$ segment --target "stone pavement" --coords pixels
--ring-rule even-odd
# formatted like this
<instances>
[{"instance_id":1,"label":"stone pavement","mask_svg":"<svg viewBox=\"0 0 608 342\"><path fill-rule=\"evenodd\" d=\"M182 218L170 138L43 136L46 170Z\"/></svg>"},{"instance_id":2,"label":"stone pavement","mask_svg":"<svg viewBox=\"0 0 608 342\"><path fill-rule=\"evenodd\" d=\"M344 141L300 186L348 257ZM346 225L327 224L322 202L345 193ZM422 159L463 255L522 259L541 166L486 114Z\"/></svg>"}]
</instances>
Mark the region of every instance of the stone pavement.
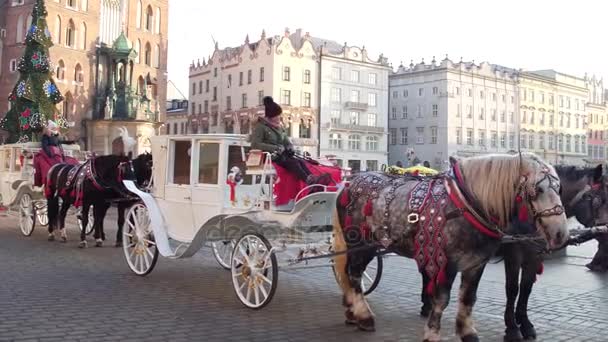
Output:
<instances>
[{"instance_id":1,"label":"stone pavement","mask_svg":"<svg viewBox=\"0 0 608 342\"><path fill-rule=\"evenodd\" d=\"M272 303L258 312L244 308L237 300L232 288L229 273L218 266L207 248L191 259L181 260L160 259L154 271L146 277L135 276L128 269L121 250L113 247L115 230L106 228L109 240L105 248L77 249L78 232L72 227L68 244L46 242L46 231L38 226L31 238L22 237L17 228L17 220L11 217L0 217L0 341L285 341L421 341L424 322L418 315L421 282L413 260L388 256L382 281L376 291L368 297L377 318L377 332L365 333L344 325L340 293L329 268L281 272L277 292ZM540 341L606 341L605 333L608 326L608 276L590 273L583 266L594 251L594 242L581 247L570 249L567 257L547 262L545 273L535 287L530 305L532 320L536 325ZM504 327L502 319L505 298L503 264L488 265L481 284L474 314L482 341L502 341ZM456 283L452 302L444 316L443 325L444 341L455 341L454 328ZM106 227L115 227L115 217L106 219Z\"/></svg>"}]
</instances>

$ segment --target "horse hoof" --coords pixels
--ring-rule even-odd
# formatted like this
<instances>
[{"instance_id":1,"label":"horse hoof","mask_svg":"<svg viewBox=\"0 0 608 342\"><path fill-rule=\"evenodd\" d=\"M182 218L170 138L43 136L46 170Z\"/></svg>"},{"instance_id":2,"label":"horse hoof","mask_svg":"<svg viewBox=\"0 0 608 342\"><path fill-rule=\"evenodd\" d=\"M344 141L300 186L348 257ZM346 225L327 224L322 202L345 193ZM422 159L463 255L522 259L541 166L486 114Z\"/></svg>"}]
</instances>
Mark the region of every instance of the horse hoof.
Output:
<instances>
[{"instance_id":1,"label":"horse hoof","mask_svg":"<svg viewBox=\"0 0 608 342\"><path fill-rule=\"evenodd\" d=\"M47 240L49 241L53 241L55 240L55 236L52 234L49 235Z\"/></svg>"},{"instance_id":2,"label":"horse hoof","mask_svg":"<svg viewBox=\"0 0 608 342\"><path fill-rule=\"evenodd\" d=\"M358 329L362 331L371 332L375 331L375 322L373 317L363 319L357 321L357 325Z\"/></svg>"},{"instance_id":3,"label":"horse hoof","mask_svg":"<svg viewBox=\"0 0 608 342\"><path fill-rule=\"evenodd\" d=\"M420 311L420 316L424 318L428 318L430 314L431 308L424 306L423 306Z\"/></svg>"},{"instance_id":4,"label":"horse hoof","mask_svg":"<svg viewBox=\"0 0 608 342\"><path fill-rule=\"evenodd\" d=\"M118 241L115 243L115 247L121 247L123 246L122 241Z\"/></svg>"},{"instance_id":5,"label":"horse hoof","mask_svg":"<svg viewBox=\"0 0 608 342\"><path fill-rule=\"evenodd\" d=\"M96 247L101 247L103 246L103 242L101 241L96 241L95 246Z\"/></svg>"},{"instance_id":6,"label":"horse hoof","mask_svg":"<svg viewBox=\"0 0 608 342\"><path fill-rule=\"evenodd\" d=\"M64 243L68 242L67 241L67 237L63 236L61 238L61 242Z\"/></svg>"},{"instance_id":7,"label":"horse hoof","mask_svg":"<svg viewBox=\"0 0 608 342\"><path fill-rule=\"evenodd\" d=\"M78 245L79 248L86 248L87 246L87 242L85 241L81 241Z\"/></svg>"},{"instance_id":8,"label":"horse hoof","mask_svg":"<svg viewBox=\"0 0 608 342\"><path fill-rule=\"evenodd\" d=\"M346 316L345 323L347 325L357 325L357 321L354 315L351 310L346 310L345 315Z\"/></svg>"},{"instance_id":9,"label":"horse hoof","mask_svg":"<svg viewBox=\"0 0 608 342\"><path fill-rule=\"evenodd\" d=\"M522 335L525 340L535 340L537 336L536 333L535 328L531 323L529 324L523 324L520 326L520 330Z\"/></svg>"},{"instance_id":10,"label":"horse hoof","mask_svg":"<svg viewBox=\"0 0 608 342\"><path fill-rule=\"evenodd\" d=\"M503 339L504 342L518 342L523 340L523 337L518 328L507 328L505 331L505 335Z\"/></svg>"},{"instance_id":11,"label":"horse hoof","mask_svg":"<svg viewBox=\"0 0 608 342\"><path fill-rule=\"evenodd\" d=\"M464 342L479 342L479 337L475 334L470 334L472 335L468 335L461 337L461 341Z\"/></svg>"}]
</instances>

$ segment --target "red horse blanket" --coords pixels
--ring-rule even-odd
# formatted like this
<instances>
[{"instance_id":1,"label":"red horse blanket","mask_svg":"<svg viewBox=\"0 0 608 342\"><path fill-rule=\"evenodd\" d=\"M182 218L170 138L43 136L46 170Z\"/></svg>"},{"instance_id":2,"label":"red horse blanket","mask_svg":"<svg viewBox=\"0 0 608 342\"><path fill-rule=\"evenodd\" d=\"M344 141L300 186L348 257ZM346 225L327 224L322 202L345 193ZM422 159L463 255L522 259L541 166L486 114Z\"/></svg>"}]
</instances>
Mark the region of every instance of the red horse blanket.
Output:
<instances>
[{"instance_id":1,"label":"red horse blanket","mask_svg":"<svg viewBox=\"0 0 608 342\"><path fill-rule=\"evenodd\" d=\"M80 163L75 159L70 157L64 156L59 148L54 146L51 146L52 157L50 157L43 151L36 153L33 160L34 169L35 169L34 181L34 185L39 187L46 183L46 177L50 168L56 164L65 163L75 165Z\"/></svg>"},{"instance_id":2,"label":"red horse blanket","mask_svg":"<svg viewBox=\"0 0 608 342\"><path fill-rule=\"evenodd\" d=\"M307 186L306 183L298 179L297 176L278 165L273 163L278 178L276 182L273 190L276 197L275 201L276 205L286 205L290 200L295 199L298 193ZM317 176L324 174L329 174L334 184L322 184L325 185L329 185L328 191L329 190L337 191L337 187L331 187L340 183L342 172L340 168L329 166L318 165L307 162L307 166L311 173ZM308 190L299 196L298 200L308 193Z\"/></svg>"}]
</instances>

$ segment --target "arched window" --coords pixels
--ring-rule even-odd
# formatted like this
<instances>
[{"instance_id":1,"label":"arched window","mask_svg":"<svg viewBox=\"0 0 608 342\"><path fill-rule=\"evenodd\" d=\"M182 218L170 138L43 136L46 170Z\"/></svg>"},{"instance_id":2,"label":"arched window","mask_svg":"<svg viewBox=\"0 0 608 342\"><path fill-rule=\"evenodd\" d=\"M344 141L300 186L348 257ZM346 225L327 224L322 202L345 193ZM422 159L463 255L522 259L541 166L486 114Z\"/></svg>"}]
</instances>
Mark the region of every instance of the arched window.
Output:
<instances>
[{"instance_id":1,"label":"arched window","mask_svg":"<svg viewBox=\"0 0 608 342\"><path fill-rule=\"evenodd\" d=\"M55 19L54 36L54 40L55 44L60 44L61 42L61 19L58 15Z\"/></svg>"},{"instance_id":2,"label":"arched window","mask_svg":"<svg viewBox=\"0 0 608 342\"><path fill-rule=\"evenodd\" d=\"M75 45L75 26L73 20L70 19L66 28L66 37L65 42L66 46L70 47L74 47Z\"/></svg>"},{"instance_id":3,"label":"arched window","mask_svg":"<svg viewBox=\"0 0 608 342\"><path fill-rule=\"evenodd\" d=\"M80 64L77 64L74 70L74 82L79 85L82 85L84 81L83 73L82 68Z\"/></svg>"},{"instance_id":4,"label":"arched window","mask_svg":"<svg viewBox=\"0 0 608 342\"><path fill-rule=\"evenodd\" d=\"M140 1L139 0L137 4L136 15L136 28L141 28L142 14L142 2Z\"/></svg>"},{"instance_id":5,"label":"arched window","mask_svg":"<svg viewBox=\"0 0 608 342\"><path fill-rule=\"evenodd\" d=\"M144 63L148 66L152 65L151 64L151 47L149 43L146 43L144 55Z\"/></svg>"},{"instance_id":6,"label":"arched window","mask_svg":"<svg viewBox=\"0 0 608 342\"><path fill-rule=\"evenodd\" d=\"M137 93L140 95L144 95L145 93L145 82L143 77L141 75L138 79L138 86Z\"/></svg>"},{"instance_id":7,"label":"arched window","mask_svg":"<svg viewBox=\"0 0 608 342\"><path fill-rule=\"evenodd\" d=\"M55 73L57 81L58 80L64 80L65 76L65 65L63 61L64 60L59 60L58 64L57 65Z\"/></svg>"},{"instance_id":8,"label":"arched window","mask_svg":"<svg viewBox=\"0 0 608 342\"><path fill-rule=\"evenodd\" d=\"M76 8L76 0L67 0L67 6L72 8Z\"/></svg>"},{"instance_id":9,"label":"arched window","mask_svg":"<svg viewBox=\"0 0 608 342\"><path fill-rule=\"evenodd\" d=\"M86 50L87 46L86 47L87 41L86 43L87 28L85 23L83 21L80 26L79 38L80 48L84 50Z\"/></svg>"},{"instance_id":10,"label":"arched window","mask_svg":"<svg viewBox=\"0 0 608 342\"><path fill-rule=\"evenodd\" d=\"M138 63L140 63L141 59L141 44L139 39L137 39L134 44L134 49L137 55L135 58L135 62Z\"/></svg>"},{"instance_id":11,"label":"arched window","mask_svg":"<svg viewBox=\"0 0 608 342\"><path fill-rule=\"evenodd\" d=\"M62 113L64 118L67 120L71 117L73 105L73 101L72 96L70 92L68 92L64 97L63 105L63 109Z\"/></svg>"},{"instance_id":12,"label":"arched window","mask_svg":"<svg viewBox=\"0 0 608 342\"><path fill-rule=\"evenodd\" d=\"M24 25L24 19L23 15L20 15L18 18L17 22L16 33L16 43L20 43L23 41Z\"/></svg>"},{"instance_id":13,"label":"arched window","mask_svg":"<svg viewBox=\"0 0 608 342\"><path fill-rule=\"evenodd\" d=\"M148 6L146 10L145 23L145 29L148 31L152 32L153 28L154 21L153 20L153 11L151 6Z\"/></svg>"},{"instance_id":14,"label":"arched window","mask_svg":"<svg viewBox=\"0 0 608 342\"><path fill-rule=\"evenodd\" d=\"M311 136L311 126L310 121L306 121L303 119L300 120L299 131L299 137L302 138L310 138Z\"/></svg>"},{"instance_id":15,"label":"arched window","mask_svg":"<svg viewBox=\"0 0 608 342\"><path fill-rule=\"evenodd\" d=\"M156 9L155 18L155 33L158 34L160 33L161 16L160 15L160 8L157 7Z\"/></svg>"},{"instance_id":16,"label":"arched window","mask_svg":"<svg viewBox=\"0 0 608 342\"><path fill-rule=\"evenodd\" d=\"M153 65L155 68L159 68L160 64L160 47L157 43L154 48L153 61Z\"/></svg>"}]
</instances>

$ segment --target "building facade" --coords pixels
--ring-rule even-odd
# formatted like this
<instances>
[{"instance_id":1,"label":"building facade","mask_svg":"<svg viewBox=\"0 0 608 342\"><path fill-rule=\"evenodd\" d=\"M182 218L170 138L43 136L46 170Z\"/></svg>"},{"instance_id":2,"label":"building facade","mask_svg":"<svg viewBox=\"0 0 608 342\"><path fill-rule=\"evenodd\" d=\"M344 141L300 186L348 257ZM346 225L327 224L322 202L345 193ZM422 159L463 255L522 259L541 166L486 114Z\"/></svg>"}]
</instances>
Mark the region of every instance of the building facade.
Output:
<instances>
[{"instance_id":1,"label":"building facade","mask_svg":"<svg viewBox=\"0 0 608 342\"><path fill-rule=\"evenodd\" d=\"M188 100L178 99L167 100L166 113L165 129L164 134L171 135L180 135L189 133L190 118L188 114L189 109Z\"/></svg>"},{"instance_id":2,"label":"building facade","mask_svg":"<svg viewBox=\"0 0 608 342\"><path fill-rule=\"evenodd\" d=\"M520 142L522 150L532 151L549 162L555 164L584 165L587 152L587 123L586 104L588 97L584 79L568 75L551 70L539 70L541 71L520 72L519 96L520 100L520 123L521 127Z\"/></svg>"},{"instance_id":3,"label":"building facade","mask_svg":"<svg viewBox=\"0 0 608 342\"><path fill-rule=\"evenodd\" d=\"M380 165L388 163L387 127L388 95L388 77L390 69L386 59L382 57L376 61L370 59L365 48L344 46L334 47L324 44L320 50L320 153L323 156L335 157L338 164L354 171L366 170L371 171L379 170Z\"/></svg>"},{"instance_id":4,"label":"building facade","mask_svg":"<svg viewBox=\"0 0 608 342\"><path fill-rule=\"evenodd\" d=\"M54 44L50 49L51 60L55 66L54 78L65 99L58 107L72 127L67 134L69 138L80 142L82 148L102 154L110 153L112 141L119 136L117 127L126 126L130 134L138 138L137 153L149 149L148 137L158 133L158 127L164 119L165 111L168 16L168 0L47 0L46 5L48 13L47 22ZM0 94L8 94L14 86L19 76L16 66L24 51L25 34L31 24L31 13L35 0L8 0L0 10L0 23L4 22L0 35L6 31L0 56ZM0 111L5 112L10 104L3 95L0 99Z\"/></svg>"},{"instance_id":5,"label":"building facade","mask_svg":"<svg viewBox=\"0 0 608 342\"><path fill-rule=\"evenodd\" d=\"M248 35L243 44L234 48L219 49L218 44L210 58L195 62L190 67L189 105L190 109L189 132L200 133L234 133L249 134L258 117L264 114L262 99L270 95L283 109L282 119L297 150L316 156L338 155L345 166L350 164L361 170L368 166L375 168L386 160L385 122L382 118L386 96L388 67L385 58L382 63L370 61L365 50L341 45L333 41L313 37L299 29L292 33L287 28L282 36L269 37L263 32L257 41L250 41ZM343 142L330 147L331 117L333 109L345 110L348 100L332 101L331 89L341 87L345 94L357 90L361 97L354 104L367 105L368 92L377 92L377 101L373 108L377 110L376 127L362 132L361 128L371 122L366 116L365 125L351 126L345 124L338 128ZM342 68L350 76L356 71L360 76L360 82L333 80L331 71L334 66ZM358 145L347 145L347 138L352 130L362 139ZM363 82L363 77L369 77L370 72L377 73L376 85ZM365 145L367 136L372 136L374 144L368 146L376 150L366 151ZM353 109L362 116L368 114L367 107ZM361 154L355 158L350 147L356 147Z\"/></svg>"},{"instance_id":6,"label":"building facade","mask_svg":"<svg viewBox=\"0 0 608 342\"><path fill-rule=\"evenodd\" d=\"M589 77L586 74L584 78L588 93L587 108L587 120L588 124L587 137L587 160L588 164L592 164L605 163L608 156L607 145L608 147L608 112L606 104L606 93L602 79L597 79L595 76Z\"/></svg>"},{"instance_id":7,"label":"building facade","mask_svg":"<svg viewBox=\"0 0 608 342\"><path fill-rule=\"evenodd\" d=\"M428 64L423 61L417 64L412 63L407 67L400 65L397 71L389 76L389 164L402 163L406 166L414 160L421 162L428 161L433 168L442 169L447 168L449 156L455 155L464 156L494 152L505 152L509 150L517 149L517 107L518 99L517 84L518 78L516 70L487 63L476 64L472 62L453 62L447 57L438 63L435 58Z\"/></svg>"}]
</instances>

